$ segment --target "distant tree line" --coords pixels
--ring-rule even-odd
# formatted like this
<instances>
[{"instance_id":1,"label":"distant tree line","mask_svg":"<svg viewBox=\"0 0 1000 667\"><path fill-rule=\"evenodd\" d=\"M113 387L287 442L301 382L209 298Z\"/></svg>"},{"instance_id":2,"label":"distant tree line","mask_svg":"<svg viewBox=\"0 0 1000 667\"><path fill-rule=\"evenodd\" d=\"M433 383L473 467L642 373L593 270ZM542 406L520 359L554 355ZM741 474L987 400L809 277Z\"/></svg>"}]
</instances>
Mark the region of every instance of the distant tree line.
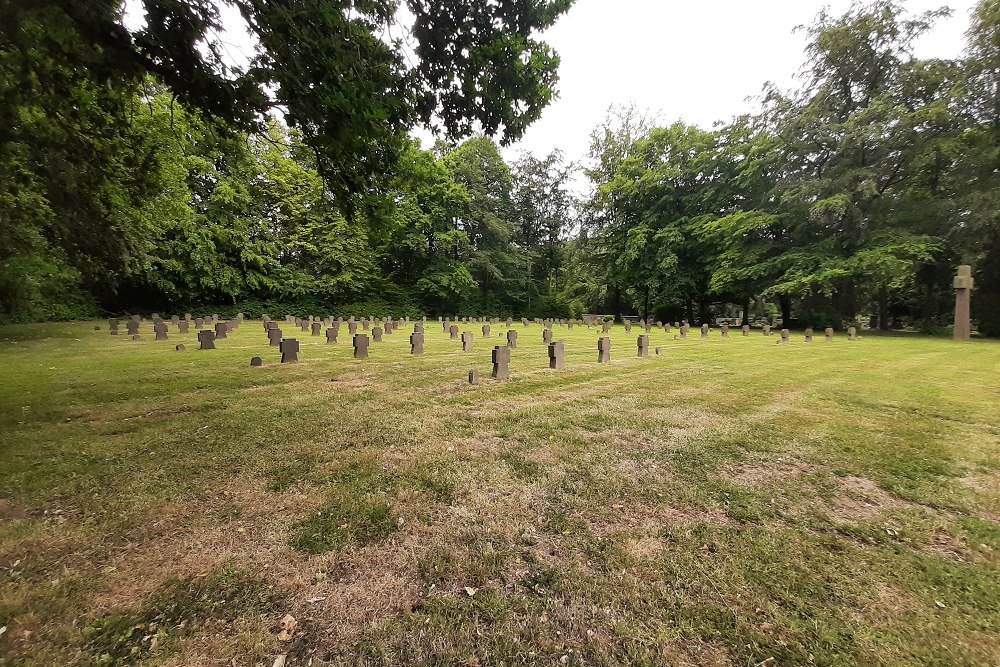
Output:
<instances>
[{"instance_id":1,"label":"distant tree line","mask_svg":"<svg viewBox=\"0 0 1000 667\"><path fill-rule=\"evenodd\" d=\"M393 24L397 2L310 2L300 13L280 11L284 3L236 2L263 46L247 72L228 72L201 43L218 24L211 1L145 0L149 27L133 34L123 29L116 3L0 3L0 317L9 320L58 319L137 310L232 309L248 312L441 314L450 313L575 317L586 311L697 323L738 313L824 328L869 318L883 328L905 325L933 332L950 324L953 301L951 279L959 263L974 266L973 315L982 334L1000 333L1000 0L982 0L971 17L966 54L956 60L920 60L912 45L946 10L912 16L891 0L858 3L842 17L821 13L812 27L799 90L764 89L758 111L709 130L677 123L665 127L632 108L615 108L593 134L586 164L569 164L560 153L505 162L496 143L515 140L553 97L558 57L530 35L567 11L570 1L409 3L420 62L409 66L401 44L377 36ZM428 151L406 136L415 123L441 121L443 137ZM577 195L581 174L591 188Z\"/></svg>"}]
</instances>

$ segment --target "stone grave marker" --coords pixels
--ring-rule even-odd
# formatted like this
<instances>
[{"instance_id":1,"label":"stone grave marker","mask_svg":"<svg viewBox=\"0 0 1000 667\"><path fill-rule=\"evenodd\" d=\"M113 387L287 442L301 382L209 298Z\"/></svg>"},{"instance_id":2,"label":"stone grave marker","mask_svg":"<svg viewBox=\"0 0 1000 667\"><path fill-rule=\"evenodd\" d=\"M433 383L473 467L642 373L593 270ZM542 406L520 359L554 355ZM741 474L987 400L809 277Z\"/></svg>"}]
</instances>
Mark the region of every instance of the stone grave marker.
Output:
<instances>
[{"instance_id":1,"label":"stone grave marker","mask_svg":"<svg viewBox=\"0 0 1000 667\"><path fill-rule=\"evenodd\" d=\"M543 328L543 343L547 345L551 343L553 338L553 334L552 330L548 328Z\"/></svg>"},{"instance_id":2,"label":"stone grave marker","mask_svg":"<svg viewBox=\"0 0 1000 667\"><path fill-rule=\"evenodd\" d=\"M178 351L183 351L186 349L184 345L183 344L179 344L175 346L175 350Z\"/></svg>"},{"instance_id":3,"label":"stone grave marker","mask_svg":"<svg viewBox=\"0 0 1000 667\"><path fill-rule=\"evenodd\" d=\"M282 339L279 346L279 349L281 353L281 363L297 363L298 359L298 353L300 349L299 342L293 338Z\"/></svg>"},{"instance_id":4,"label":"stone grave marker","mask_svg":"<svg viewBox=\"0 0 1000 667\"><path fill-rule=\"evenodd\" d=\"M812 327L808 327L805 331L805 342L810 343L814 340L813 339L814 331Z\"/></svg>"},{"instance_id":5,"label":"stone grave marker","mask_svg":"<svg viewBox=\"0 0 1000 667\"><path fill-rule=\"evenodd\" d=\"M782 344L787 344L789 341L789 330L783 328L781 331L781 336L780 340Z\"/></svg>"},{"instance_id":6,"label":"stone grave marker","mask_svg":"<svg viewBox=\"0 0 1000 667\"><path fill-rule=\"evenodd\" d=\"M701 328L701 338L708 338L709 334L709 325L707 324L703 324Z\"/></svg>"},{"instance_id":7,"label":"stone grave marker","mask_svg":"<svg viewBox=\"0 0 1000 667\"><path fill-rule=\"evenodd\" d=\"M372 342L378 343L382 342L383 338L383 332L382 328L376 325L371 330L372 338Z\"/></svg>"},{"instance_id":8,"label":"stone grave marker","mask_svg":"<svg viewBox=\"0 0 1000 667\"><path fill-rule=\"evenodd\" d=\"M771 334L771 326L765 324L762 329L764 337L765 336L770 336Z\"/></svg>"},{"instance_id":9,"label":"stone grave marker","mask_svg":"<svg viewBox=\"0 0 1000 667\"><path fill-rule=\"evenodd\" d=\"M163 321L159 319L154 325L155 340L159 341L168 339L167 330L167 324Z\"/></svg>"},{"instance_id":10,"label":"stone grave marker","mask_svg":"<svg viewBox=\"0 0 1000 667\"><path fill-rule=\"evenodd\" d=\"M857 329L854 325L848 328L848 341L855 341L858 339L857 334Z\"/></svg>"},{"instance_id":11,"label":"stone grave marker","mask_svg":"<svg viewBox=\"0 0 1000 667\"><path fill-rule=\"evenodd\" d=\"M506 332L507 344L508 347L513 349L517 347L517 340L518 334L517 330L511 329Z\"/></svg>"},{"instance_id":12,"label":"stone grave marker","mask_svg":"<svg viewBox=\"0 0 1000 667\"><path fill-rule=\"evenodd\" d=\"M227 338L228 328L227 323L220 322L215 324L215 336L216 340L221 340Z\"/></svg>"},{"instance_id":13,"label":"stone grave marker","mask_svg":"<svg viewBox=\"0 0 1000 667\"><path fill-rule=\"evenodd\" d=\"M369 339L366 334L360 333L353 336L354 359L368 359L369 343Z\"/></svg>"},{"instance_id":14,"label":"stone grave marker","mask_svg":"<svg viewBox=\"0 0 1000 667\"><path fill-rule=\"evenodd\" d=\"M479 381L478 376L478 371L474 369L470 369L468 373L468 383L471 385L478 385Z\"/></svg>"},{"instance_id":15,"label":"stone grave marker","mask_svg":"<svg viewBox=\"0 0 1000 667\"><path fill-rule=\"evenodd\" d=\"M649 353L649 335L640 335L637 339L637 357L648 357Z\"/></svg>"},{"instance_id":16,"label":"stone grave marker","mask_svg":"<svg viewBox=\"0 0 1000 667\"><path fill-rule=\"evenodd\" d=\"M198 317L194 319L194 325L196 330L200 330L204 327L204 322L202 318Z\"/></svg>"},{"instance_id":17,"label":"stone grave marker","mask_svg":"<svg viewBox=\"0 0 1000 667\"><path fill-rule=\"evenodd\" d=\"M600 337L598 343L598 350L599 352L598 363L610 363L611 338L607 337Z\"/></svg>"},{"instance_id":18,"label":"stone grave marker","mask_svg":"<svg viewBox=\"0 0 1000 667\"><path fill-rule=\"evenodd\" d=\"M750 325L745 323L742 327L742 335L747 338L750 334Z\"/></svg>"},{"instance_id":19,"label":"stone grave marker","mask_svg":"<svg viewBox=\"0 0 1000 667\"><path fill-rule=\"evenodd\" d=\"M127 322L127 331L128 335L139 335L139 322L133 319Z\"/></svg>"},{"instance_id":20,"label":"stone grave marker","mask_svg":"<svg viewBox=\"0 0 1000 667\"><path fill-rule=\"evenodd\" d=\"M450 325L448 330L450 335L450 339L454 340L459 338L459 327L456 325Z\"/></svg>"},{"instance_id":21,"label":"stone grave marker","mask_svg":"<svg viewBox=\"0 0 1000 667\"><path fill-rule=\"evenodd\" d=\"M354 336L357 332L358 324L354 321L348 321L348 327L349 335Z\"/></svg>"},{"instance_id":22,"label":"stone grave marker","mask_svg":"<svg viewBox=\"0 0 1000 667\"><path fill-rule=\"evenodd\" d=\"M679 327L680 337L681 338L685 340L689 329L689 325L685 323Z\"/></svg>"},{"instance_id":23,"label":"stone grave marker","mask_svg":"<svg viewBox=\"0 0 1000 667\"><path fill-rule=\"evenodd\" d=\"M338 333L338 329L333 327L326 328L326 344L333 344L337 343Z\"/></svg>"},{"instance_id":24,"label":"stone grave marker","mask_svg":"<svg viewBox=\"0 0 1000 667\"><path fill-rule=\"evenodd\" d=\"M829 327L825 329L825 337L827 342L833 342L834 332L833 328Z\"/></svg>"},{"instance_id":25,"label":"stone grave marker","mask_svg":"<svg viewBox=\"0 0 1000 667\"><path fill-rule=\"evenodd\" d=\"M111 335L115 336L119 335L119 320L115 319L111 319L109 323L110 333Z\"/></svg>"},{"instance_id":26,"label":"stone grave marker","mask_svg":"<svg viewBox=\"0 0 1000 667\"><path fill-rule=\"evenodd\" d=\"M493 365L491 377L495 379L500 380L505 380L509 379L510 347L504 346L495 346L492 352L492 361Z\"/></svg>"},{"instance_id":27,"label":"stone grave marker","mask_svg":"<svg viewBox=\"0 0 1000 667\"><path fill-rule=\"evenodd\" d=\"M724 323L721 327L721 336L725 338L729 337L729 325Z\"/></svg>"},{"instance_id":28,"label":"stone grave marker","mask_svg":"<svg viewBox=\"0 0 1000 667\"><path fill-rule=\"evenodd\" d=\"M319 321L313 321L310 326L311 326L311 336L320 336L321 334L323 324Z\"/></svg>"},{"instance_id":29,"label":"stone grave marker","mask_svg":"<svg viewBox=\"0 0 1000 667\"><path fill-rule=\"evenodd\" d=\"M268 329L267 333L270 346L279 347L282 337L282 331L275 327L271 327L273 328Z\"/></svg>"},{"instance_id":30,"label":"stone grave marker","mask_svg":"<svg viewBox=\"0 0 1000 667\"><path fill-rule=\"evenodd\" d=\"M424 334L421 332L415 332L410 335L411 355L421 355L424 351Z\"/></svg>"},{"instance_id":31,"label":"stone grave marker","mask_svg":"<svg viewBox=\"0 0 1000 667\"><path fill-rule=\"evenodd\" d=\"M200 349L204 350L211 349L216 349L215 346L216 335L212 330L204 329L198 332L198 338L200 345Z\"/></svg>"},{"instance_id":32,"label":"stone grave marker","mask_svg":"<svg viewBox=\"0 0 1000 667\"><path fill-rule=\"evenodd\" d=\"M551 369L562 370L565 366L565 346L564 341L555 341L548 344L549 368Z\"/></svg>"},{"instance_id":33,"label":"stone grave marker","mask_svg":"<svg viewBox=\"0 0 1000 667\"><path fill-rule=\"evenodd\" d=\"M259 356L253 356L250 361L250 367L260 367L263 365L262 358Z\"/></svg>"},{"instance_id":34,"label":"stone grave marker","mask_svg":"<svg viewBox=\"0 0 1000 667\"><path fill-rule=\"evenodd\" d=\"M604 333L608 333L613 325L613 321L604 321L602 327L602 332Z\"/></svg>"},{"instance_id":35,"label":"stone grave marker","mask_svg":"<svg viewBox=\"0 0 1000 667\"><path fill-rule=\"evenodd\" d=\"M462 346L463 352L472 352L474 344L474 334L470 331L466 331L461 333Z\"/></svg>"},{"instance_id":36,"label":"stone grave marker","mask_svg":"<svg viewBox=\"0 0 1000 667\"><path fill-rule=\"evenodd\" d=\"M488 324L484 324L482 328L482 334L484 338L489 338L491 334L491 326Z\"/></svg>"},{"instance_id":37,"label":"stone grave marker","mask_svg":"<svg viewBox=\"0 0 1000 667\"><path fill-rule=\"evenodd\" d=\"M184 334L189 333L189 324L188 320L184 319L179 321L178 326L179 333Z\"/></svg>"}]
</instances>

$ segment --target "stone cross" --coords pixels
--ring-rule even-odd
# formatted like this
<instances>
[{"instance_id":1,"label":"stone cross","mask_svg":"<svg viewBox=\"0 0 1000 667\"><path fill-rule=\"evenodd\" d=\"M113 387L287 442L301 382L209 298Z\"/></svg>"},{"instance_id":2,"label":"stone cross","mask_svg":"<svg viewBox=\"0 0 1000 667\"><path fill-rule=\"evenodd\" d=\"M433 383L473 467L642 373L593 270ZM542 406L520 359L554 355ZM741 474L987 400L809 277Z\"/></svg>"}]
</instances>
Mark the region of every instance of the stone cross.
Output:
<instances>
[{"instance_id":1,"label":"stone cross","mask_svg":"<svg viewBox=\"0 0 1000 667\"><path fill-rule=\"evenodd\" d=\"M389 336L393 331L394 327L392 319L387 319L384 324L384 333Z\"/></svg>"},{"instance_id":2,"label":"stone cross","mask_svg":"<svg viewBox=\"0 0 1000 667\"><path fill-rule=\"evenodd\" d=\"M848 328L848 337L849 341L857 341L857 329L854 325Z\"/></svg>"},{"instance_id":3,"label":"stone cross","mask_svg":"<svg viewBox=\"0 0 1000 667\"><path fill-rule=\"evenodd\" d=\"M316 321L311 323L311 332L312 336L320 336L322 329L322 322Z\"/></svg>"},{"instance_id":4,"label":"stone cross","mask_svg":"<svg viewBox=\"0 0 1000 667\"><path fill-rule=\"evenodd\" d=\"M459 339L459 327L456 325L451 325L448 330L450 335L450 339Z\"/></svg>"},{"instance_id":5,"label":"stone cross","mask_svg":"<svg viewBox=\"0 0 1000 667\"><path fill-rule=\"evenodd\" d=\"M419 355L423 354L424 348L424 334L421 332L415 332L410 335L411 353L413 355Z\"/></svg>"},{"instance_id":6,"label":"stone cross","mask_svg":"<svg viewBox=\"0 0 1000 667\"><path fill-rule=\"evenodd\" d=\"M338 333L338 328L331 327L326 329L326 344L333 344L337 343Z\"/></svg>"},{"instance_id":7,"label":"stone cross","mask_svg":"<svg viewBox=\"0 0 1000 667\"><path fill-rule=\"evenodd\" d=\"M565 366L565 346L563 341L556 341L548 343L549 369L563 370Z\"/></svg>"},{"instance_id":8,"label":"stone cross","mask_svg":"<svg viewBox=\"0 0 1000 667\"><path fill-rule=\"evenodd\" d=\"M680 338L685 339L689 330L689 325L685 323L679 327L680 334Z\"/></svg>"},{"instance_id":9,"label":"stone cross","mask_svg":"<svg viewBox=\"0 0 1000 667\"><path fill-rule=\"evenodd\" d=\"M224 323L220 322L215 325L215 338L218 340L227 339L228 326Z\"/></svg>"},{"instance_id":10,"label":"stone cross","mask_svg":"<svg viewBox=\"0 0 1000 667\"><path fill-rule=\"evenodd\" d=\"M180 319L178 315L177 316L176 314L171 316L170 320L172 324L178 324Z\"/></svg>"},{"instance_id":11,"label":"stone cross","mask_svg":"<svg viewBox=\"0 0 1000 667\"><path fill-rule=\"evenodd\" d=\"M632 324L630 320L626 320L624 323L625 332L627 333L631 333L632 328Z\"/></svg>"},{"instance_id":12,"label":"stone cross","mask_svg":"<svg viewBox=\"0 0 1000 667\"><path fill-rule=\"evenodd\" d=\"M507 343L509 348L517 348L517 340L518 334L517 330L511 329L506 332Z\"/></svg>"},{"instance_id":13,"label":"stone cross","mask_svg":"<svg viewBox=\"0 0 1000 667\"><path fill-rule=\"evenodd\" d=\"M178 327L179 333L184 334L189 333L189 321L185 319L178 322Z\"/></svg>"},{"instance_id":14,"label":"stone cross","mask_svg":"<svg viewBox=\"0 0 1000 667\"><path fill-rule=\"evenodd\" d=\"M299 343L295 338L281 340L279 348L281 355L281 363L295 363L298 361Z\"/></svg>"},{"instance_id":15,"label":"stone cross","mask_svg":"<svg viewBox=\"0 0 1000 667\"><path fill-rule=\"evenodd\" d=\"M789 342L789 330L783 328L781 331L781 343L784 344Z\"/></svg>"},{"instance_id":16,"label":"stone cross","mask_svg":"<svg viewBox=\"0 0 1000 667\"><path fill-rule=\"evenodd\" d=\"M277 347L280 346L282 335L282 331L275 327L268 329L268 333L269 345Z\"/></svg>"},{"instance_id":17,"label":"stone cross","mask_svg":"<svg viewBox=\"0 0 1000 667\"><path fill-rule=\"evenodd\" d=\"M377 343L382 342L383 338L383 332L382 328L378 326L374 326L371 330L372 337L372 341Z\"/></svg>"},{"instance_id":18,"label":"stone cross","mask_svg":"<svg viewBox=\"0 0 1000 667\"><path fill-rule=\"evenodd\" d=\"M119 335L119 320L113 319L109 321L110 334L115 336Z\"/></svg>"},{"instance_id":19,"label":"stone cross","mask_svg":"<svg viewBox=\"0 0 1000 667\"><path fill-rule=\"evenodd\" d=\"M510 347L504 346L495 346L492 352L492 359L493 367L491 375L493 379L501 380L505 380L509 379L509 365L511 356Z\"/></svg>"},{"instance_id":20,"label":"stone cross","mask_svg":"<svg viewBox=\"0 0 1000 667\"><path fill-rule=\"evenodd\" d=\"M304 319L300 321L300 329L304 332L308 332L310 328L311 323L309 319Z\"/></svg>"},{"instance_id":21,"label":"stone cross","mask_svg":"<svg viewBox=\"0 0 1000 667\"><path fill-rule=\"evenodd\" d=\"M466 331L461 333L462 346L463 352L472 352L474 343L474 334L470 331Z\"/></svg>"},{"instance_id":22,"label":"stone cross","mask_svg":"<svg viewBox=\"0 0 1000 667\"><path fill-rule=\"evenodd\" d=\"M810 343L814 340L813 339L814 331L812 327L808 327L805 331L805 342Z\"/></svg>"},{"instance_id":23,"label":"stone cross","mask_svg":"<svg viewBox=\"0 0 1000 667\"><path fill-rule=\"evenodd\" d=\"M473 369L468 372L468 383L471 385L478 385L479 381L478 376L478 370Z\"/></svg>"},{"instance_id":24,"label":"stone cross","mask_svg":"<svg viewBox=\"0 0 1000 667\"><path fill-rule=\"evenodd\" d=\"M750 335L750 329L751 329L749 324L744 324L742 327L742 334L745 338L746 337Z\"/></svg>"},{"instance_id":25,"label":"stone cross","mask_svg":"<svg viewBox=\"0 0 1000 667\"><path fill-rule=\"evenodd\" d=\"M600 337L598 343L598 350L599 352L598 363L610 363L611 338L607 337Z\"/></svg>"},{"instance_id":26,"label":"stone cross","mask_svg":"<svg viewBox=\"0 0 1000 667\"><path fill-rule=\"evenodd\" d=\"M198 338L200 345L200 349L204 350L211 349L216 349L215 344L216 334L210 330L205 329L198 332Z\"/></svg>"},{"instance_id":27,"label":"stone cross","mask_svg":"<svg viewBox=\"0 0 1000 667\"><path fill-rule=\"evenodd\" d=\"M484 338L489 338L491 334L491 326L488 324L484 324L482 328L482 334Z\"/></svg>"},{"instance_id":28,"label":"stone cross","mask_svg":"<svg viewBox=\"0 0 1000 667\"><path fill-rule=\"evenodd\" d=\"M767 324L765 324L762 329L764 337L765 336L770 336L771 334L771 326Z\"/></svg>"},{"instance_id":29,"label":"stone cross","mask_svg":"<svg viewBox=\"0 0 1000 667\"><path fill-rule=\"evenodd\" d=\"M649 335L640 335L637 339L637 357L648 357L649 353Z\"/></svg>"},{"instance_id":30,"label":"stone cross","mask_svg":"<svg viewBox=\"0 0 1000 667\"><path fill-rule=\"evenodd\" d=\"M546 327L543 331L543 343L547 345L552 342L553 334L552 330Z\"/></svg>"},{"instance_id":31,"label":"stone cross","mask_svg":"<svg viewBox=\"0 0 1000 667\"><path fill-rule=\"evenodd\" d=\"M701 330L701 338L708 338L709 334L709 326L707 323L702 325Z\"/></svg>"},{"instance_id":32,"label":"stone cross","mask_svg":"<svg viewBox=\"0 0 1000 667\"><path fill-rule=\"evenodd\" d=\"M369 337L365 334L356 334L353 336L354 358L359 359L368 359L369 341Z\"/></svg>"},{"instance_id":33,"label":"stone cross","mask_svg":"<svg viewBox=\"0 0 1000 667\"><path fill-rule=\"evenodd\" d=\"M133 319L127 322L127 331L128 335L139 335L139 322Z\"/></svg>"},{"instance_id":34,"label":"stone cross","mask_svg":"<svg viewBox=\"0 0 1000 667\"><path fill-rule=\"evenodd\" d=\"M349 335L354 336L357 332L358 324L354 321L349 321L348 324Z\"/></svg>"},{"instance_id":35,"label":"stone cross","mask_svg":"<svg viewBox=\"0 0 1000 667\"><path fill-rule=\"evenodd\" d=\"M721 336L724 337L728 337L729 335L729 325L724 323L721 327Z\"/></svg>"},{"instance_id":36,"label":"stone cross","mask_svg":"<svg viewBox=\"0 0 1000 667\"><path fill-rule=\"evenodd\" d=\"M155 340L159 341L168 339L167 330L167 325L164 321L160 320L154 324Z\"/></svg>"},{"instance_id":37,"label":"stone cross","mask_svg":"<svg viewBox=\"0 0 1000 667\"><path fill-rule=\"evenodd\" d=\"M971 266L967 265L960 265L953 283L955 291L955 310L953 332L953 338L957 341L969 341L971 337L971 323L970 319L971 297L974 281L972 277Z\"/></svg>"},{"instance_id":38,"label":"stone cross","mask_svg":"<svg viewBox=\"0 0 1000 667\"><path fill-rule=\"evenodd\" d=\"M827 328L825 329L825 333L826 341L828 342L832 342L834 336L834 332L833 328Z\"/></svg>"},{"instance_id":39,"label":"stone cross","mask_svg":"<svg viewBox=\"0 0 1000 667\"><path fill-rule=\"evenodd\" d=\"M196 330L198 330L202 329L204 325L204 321L202 317L198 317L194 319L194 325Z\"/></svg>"}]
</instances>

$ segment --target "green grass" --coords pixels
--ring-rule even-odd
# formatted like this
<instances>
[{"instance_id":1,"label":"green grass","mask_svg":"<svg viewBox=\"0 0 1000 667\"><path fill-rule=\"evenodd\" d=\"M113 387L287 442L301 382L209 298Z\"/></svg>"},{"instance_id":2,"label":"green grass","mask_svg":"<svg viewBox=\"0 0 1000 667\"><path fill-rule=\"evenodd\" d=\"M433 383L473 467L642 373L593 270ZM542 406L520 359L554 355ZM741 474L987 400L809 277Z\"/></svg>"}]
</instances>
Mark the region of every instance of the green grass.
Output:
<instances>
[{"instance_id":1,"label":"green grass","mask_svg":"<svg viewBox=\"0 0 1000 667\"><path fill-rule=\"evenodd\" d=\"M148 322L138 343L83 323L0 327L0 627L0 665L89 665L270 664L283 653L288 665L757 664L772 657L777 665L996 665L1000 655L1000 344L915 337L867 337L778 346L761 335L679 339L660 330L650 336L663 355L636 359L635 336L614 328L611 365L596 364L597 330L556 328L566 345L566 370L550 371L539 325L521 328L507 383L490 380L490 350L506 327L493 324L493 341L477 335L473 354L428 322L424 356L409 356L408 326L372 346L369 360L355 361L345 335L338 345L285 329L301 341L300 364L281 366L258 321L246 323L213 351L198 351L195 333L155 343ZM291 642L277 639L278 621L288 613L300 622ZM479 386L465 382L471 368L479 370ZM258 353L266 366L248 367Z\"/></svg>"}]
</instances>

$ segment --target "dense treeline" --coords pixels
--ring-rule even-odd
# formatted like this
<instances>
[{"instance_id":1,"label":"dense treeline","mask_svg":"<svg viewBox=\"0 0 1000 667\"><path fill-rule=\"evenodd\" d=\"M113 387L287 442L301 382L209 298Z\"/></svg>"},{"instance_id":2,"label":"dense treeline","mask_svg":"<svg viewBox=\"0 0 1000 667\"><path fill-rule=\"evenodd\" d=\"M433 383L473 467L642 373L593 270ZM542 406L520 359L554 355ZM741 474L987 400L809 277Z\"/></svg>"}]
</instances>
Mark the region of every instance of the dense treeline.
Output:
<instances>
[{"instance_id":1,"label":"dense treeline","mask_svg":"<svg viewBox=\"0 0 1000 667\"><path fill-rule=\"evenodd\" d=\"M67 318L135 310L231 309L254 313L453 313L574 317L586 311L698 322L737 313L823 327L870 318L882 327L911 325L931 332L950 324L954 266L969 262L975 269L974 315L983 334L1000 336L1000 0L983 0L972 17L967 54L956 60L917 60L913 44L944 12L909 16L893 1L858 4L844 16L820 15L812 27L801 89L787 93L767 87L758 112L708 130L679 123L663 127L632 109L617 109L593 132L587 164L569 164L560 153L506 162L489 136L457 140L473 126L514 139L551 98L557 59L542 43L518 42L538 69L512 87L521 97L486 84L470 99L442 89L440 70L397 72L382 92L351 101L317 99L310 84L292 76L283 121L267 114L252 90L245 105L200 100L211 87L181 89L159 64L110 84L94 64L93 46L68 9L18 16L18 36L0 49L0 233L0 298L5 319ZM405 129L434 106L431 97L450 109L448 136L428 151L405 137ZM440 67L482 67L480 63L457 63L440 41L430 8L418 8L418 30ZM245 3L268 40L302 37L301 30L259 3ZM399 93L406 116L391 133L383 124L360 146L370 114L388 119L385 96ZM570 2L534 2L526 14L539 28L552 22ZM270 50L269 73L280 83L303 54L283 54L280 44ZM363 116L340 127L316 120L334 103ZM398 92L403 83L425 93L419 100ZM581 177L592 186L587 196L576 195ZM437 11L470 12L459 1ZM472 28L491 17L464 16ZM382 15L396 4L376 3Z\"/></svg>"}]
</instances>

